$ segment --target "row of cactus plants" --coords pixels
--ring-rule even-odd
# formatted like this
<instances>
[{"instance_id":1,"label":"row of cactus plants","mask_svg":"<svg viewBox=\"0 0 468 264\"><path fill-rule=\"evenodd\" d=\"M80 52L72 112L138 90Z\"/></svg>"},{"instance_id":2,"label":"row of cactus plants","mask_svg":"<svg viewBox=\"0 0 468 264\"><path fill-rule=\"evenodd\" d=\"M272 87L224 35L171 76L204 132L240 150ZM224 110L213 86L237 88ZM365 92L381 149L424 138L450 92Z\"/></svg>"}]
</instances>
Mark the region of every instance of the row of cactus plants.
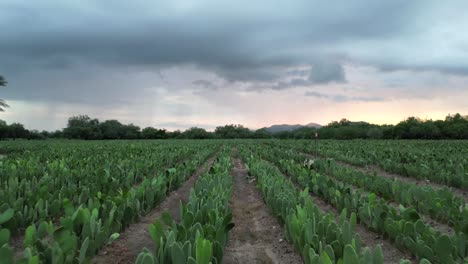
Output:
<instances>
[{"instance_id":1,"label":"row of cactus plants","mask_svg":"<svg viewBox=\"0 0 468 264\"><path fill-rule=\"evenodd\" d=\"M190 193L188 203L180 203L180 221L176 221L166 212L150 226L149 232L156 245L156 251L152 252L145 248L138 256L136 263L141 264L155 264L159 263L174 264L183 264L187 263L198 264L221 263L228 237L229 230L233 227L231 210L229 205L232 189L232 179L230 175L231 165L228 148L225 148L222 153L213 164L207 173L202 174L196 182Z\"/></svg>"},{"instance_id":2,"label":"row of cactus plants","mask_svg":"<svg viewBox=\"0 0 468 264\"><path fill-rule=\"evenodd\" d=\"M305 263L311 263L330 264L334 263L365 264L379 264L384 262L381 246L377 246L372 252L368 247L362 248L360 236L355 232L356 220L356 213L351 213L350 222L346 217L346 208L342 212L337 222L332 214L321 211L314 203L307 190L300 192L289 180L285 179L277 168L244 150L242 156L247 162L249 173L255 177L267 205L284 225L288 239L300 253Z\"/></svg>"},{"instance_id":3,"label":"row of cactus plants","mask_svg":"<svg viewBox=\"0 0 468 264\"><path fill-rule=\"evenodd\" d=\"M340 210L346 208L350 212L356 212L359 220L371 229L387 236L400 248L409 250L413 255L425 262L430 261L434 263L450 263L461 262L466 256L467 251L466 236L462 233L456 234L450 237L435 230L429 225L422 221L415 209L411 207L407 208L400 206L398 209L388 204L388 202L382 199L378 199L374 193L369 193L360 189L356 189L351 185L326 176L303 166L299 163L292 160L281 159L281 152L274 152L267 148L257 148L253 149L264 158L276 163L281 169L284 172L295 180L304 187L308 187L315 195L319 196L328 201Z\"/></svg>"},{"instance_id":4,"label":"row of cactus plants","mask_svg":"<svg viewBox=\"0 0 468 264\"><path fill-rule=\"evenodd\" d=\"M360 166L372 165L376 165L386 171L422 180L428 180L457 188L468 189L468 143L464 140L423 141L419 140L410 141L358 140L343 141L327 140L321 140L319 146L319 153L324 156L333 158ZM312 143L305 141L291 141L287 142L275 143L275 145L285 146L307 152L312 152Z\"/></svg>"},{"instance_id":5,"label":"row of cactus plants","mask_svg":"<svg viewBox=\"0 0 468 264\"><path fill-rule=\"evenodd\" d=\"M12 234L17 234L30 224L57 219L64 213L64 203L70 203L76 207L87 203L89 198L94 198L100 195L114 196L129 190L146 178L175 166L179 161L189 159L199 151L199 146L195 144L187 146L180 145L138 144L109 144L105 145L95 144L72 145L74 148L65 148L69 144L61 143L53 143L51 147L28 152L21 155L12 155L1 161L0 172L0 214L13 210L14 214L10 221L1 224L2 228L8 228Z\"/></svg>"},{"instance_id":6,"label":"row of cactus plants","mask_svg":"<svg viewBox=\"0 0 468 264\"><path fill-rule=\"evenodd\" d=\"M321 160L317 160L313 168L322 173L331 175L341 181L346 182L375 193L386 200L395 202L409 207L413 207L420 213L427 215L436 220L454 227L455 232L468 235L468 209L466 206L464 198L456 195L447 188L434 188L428 185L420 185L395 179L391 179L379 176L375 173L366 173L338 164L329 158L328 161ZM284 159L291 159L297 162L303 161L305 156L294 151L286 151L275 148L270 148L273 157L280 155Z\"/></svg>"},{"instance_id":7,"label":"row of cactus plants","mask_svg":"<svg viewBox=\"0 0 468 264\"><path fill-rule=\"evenodd\" d=\"M417 211L427 215L436 220L450 225L454 227L455 232L461 232L468 235L468 209L463 198L455 195L447 188L441 189L435 189L427 185L419 185L378 176L377 174L364 173L348 167L338 165L335 161L330 159L326 161L317 161L316 166L318 171L329 174L341 181L349 183L372 192L387 200L396 202L405 206L414 206Z\"/></svg>"},{"instance_id":8,"label":"row of cactus plants","mask_svg":"<svg viewBox=\"0 0 468 264\"><path fill-rule=\"evenodd\" d=\"M127 189L120 189L115 192L105 194L98 191L95 196L87 194L84 199L82 193L62 198L62 214L59 219L51 220L44 220L29 225L25 231L23 256L18 258L14 256L14 251L8 243L8 239L0 239L2 243L0 253L0 259L5 259L6 263L86 263L105 243L110 243L119 236L118 232L124 229L131 223L137 221L141 215L153 208L162 201L168 192L176 188L191 175L195 172L199 165L215 152L217 147L211 144L204 149L195 153L190 159L182 163L178 163L173 167L144 178L139 184ZM7 228L1 228L0 234L7 234ZM83 202L78 205L72 201L76 199ZM12 218L4 223L8 223L14 219Z\"/></svg>"}]
</instances>

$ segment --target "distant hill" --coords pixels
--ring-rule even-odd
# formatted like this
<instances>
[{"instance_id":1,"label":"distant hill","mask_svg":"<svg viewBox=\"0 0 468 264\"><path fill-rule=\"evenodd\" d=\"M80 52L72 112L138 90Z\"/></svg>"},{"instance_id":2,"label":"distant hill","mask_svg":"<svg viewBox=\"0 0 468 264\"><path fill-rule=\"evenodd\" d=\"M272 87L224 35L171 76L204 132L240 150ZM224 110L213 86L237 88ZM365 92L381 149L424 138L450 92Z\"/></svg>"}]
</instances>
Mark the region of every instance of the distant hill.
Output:
<instances>
[{"instance_id":1,"label":"distant hill","mask_svg":"<svg viewBox=\"0 0 468 264\"><path fill-rule=\"evenodd\" d=\"M273 125L269 127L266 127L266 130L269 132L273 133L285 131L291 131L304 127L311 127L320 128L321 126L320 124L314 123L308 123L310 124L303 125L297 124L293 125L285 124L277 125Z\"/></svg>"}]
</instances>

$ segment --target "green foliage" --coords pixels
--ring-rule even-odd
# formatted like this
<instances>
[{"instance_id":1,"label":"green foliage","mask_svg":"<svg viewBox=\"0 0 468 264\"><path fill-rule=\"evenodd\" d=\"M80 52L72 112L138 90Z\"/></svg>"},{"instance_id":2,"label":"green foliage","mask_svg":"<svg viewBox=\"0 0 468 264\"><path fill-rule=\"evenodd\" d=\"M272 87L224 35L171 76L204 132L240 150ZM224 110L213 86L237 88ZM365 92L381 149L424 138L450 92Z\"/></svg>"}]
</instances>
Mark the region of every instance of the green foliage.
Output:
<instances>
[{"instance_id":1,"label":"green foliage","mask_svg":"<svg viewBox=\"0 0 468 264\"><path fill-rule=\"evenodd\" d=\"M14 214L14 209L10 208L9 208L2 212L0 212L0 225L1 225L7 222L12 218L13 218Z\"/></svg>"},{"instance_id":2,"label":"green foliage","mask_svg":"<svg viewBox=\"0 0 468 264\"><path fill-rule=\"evenodd\" d=\"M351 223L347 219L347 211L343 210L338 223L336 223L333 216L321 211L313 202L308 193L308 188L301 192L298 192L294 185L283 176L274 166L260 159L253 153L242 149L241 155L247 162L249 173L256 177L259 188L262 192L264 199L275 215L279 217L280 221L285 223L286 232L288 239L302 255L305 263L374 263L365 261L370 258L360 253L363 251L369 252L371 261L375 257L375 263L380 263L382 256L381 248L377 248L373 253L368 249L361 249L360 238L353 230L356 224L356 216L353 212L350 217Z\"/></svg>"},{"instance_id":3,"label":"green foliage","mask_svg":"<svg viewBox=\"0 0 468 264\"><path fill-rule=\"evenodd\" d=\"M406 140L392 141L386 141L382 140L374 141L355 140L349 141L320 140L318 151L321 156L328 157L356 165L363 166L377 166L385 171L422 180L427 180L444 184L451 186L468 190L468 142L459 140L445 141L410 141ZM313 143L309 141L271 141L270 144L291 150L292 149L299 151L313 154ZM344 171L349 175L351 170L340 169L337 173ZM354 173L357 179L364 174ZM450 194L450 190L445 190L444 193ZM425 193L430 192L427 187ZM412 185L407 184L406 188Z\"/></svg>"},{"instance_id":4,"label":"green foliage","mask_svg":"<svg viewBox=\"0 0 468 264\"><path fill-rule=\"evenodd\" d=\"M192 139L208 139L213 138L212 134L206 131L205 129L196 127L192 127L184 131L179 137L179 138Z\"/></svg>"},{"instance_id":5,"label":"green foliage","mask_svg":"<svg viewBox=\"0 0 468 264\"><path fill-rule=\"evenodd\" d=\"M4 246L0 246L0 264L9 264L14 263L14 254L11 248L6 244L2 245Z\"/></svg>"},{"instance_id":6,"label":"green foliage","mask_svg":"<svg viewBox=\"0 0 468 264\"><path fill-rule=\"evenodd\" d=\"M226 125L224 126L219 126L215 128L214 134L216 138L230 139L237 138L250 138L252 133L251 132L248 128L246 128L241 125Z\"/></svg>"},{"instance_id":7,"label":"green foliage","mask_svg":"<svg viewBox=\"0 0 468 264\"><path fill-rule=\"evenodd\" d=\"M138 257L142 262L144 258L150 258L161 263L191 263L198 264L221 263L223 256L223 249L227 242L227 235L229 231L233 226L231 222L232 216L228 206L231 194L232 179L230 175L231 161L228 155L228 150L226 148L207 173L202 174L198 179L190 194L188 203L185 204L181 203L180 211L181 213L181 222L175 222L167 212L164 212L160 218L150 225L149 232L156 245L156 251L152 253L145 249Z\"/></svg>"},{"instance_id":8,"label":"green foliage","mask_svg":"<svg viewBox=\"0 0 468 264\"><path fill-rule=\"evenodd\" d=\"M0 246L4 246L3 245L8 243L10 238L10 234L11 234L9 230L7 229L0 229Z\"/></svg>"},{"instance_id":9,"label":"green foliage","mask_svg":"<svg viewBox=\"0 0 468 264\"><path fill-rule=\"evenodd\" d=\"M211 155L222 145L235 145L263 196L265 202L284 227L287 238L301 254L305 263L383 263L383 252L379 245L373 250L361 247L361 239L354 229L358 223L388 238L399 248L406 250L422 263L461 263L467 256L468 211L462 197L455 196L449 188L437 189L361 172L340 165L332 159L315 160L314 165L305 167L303 151L309 150L311 142L270 140L266 141L197 141L193 140L167 141L64 141L43 142L9 141L0 142L2 151L7 155L0 160L0 260L11 261L13 252L8 240L24 229L23 256L17 263L89 263L90 258L103 246L117 239L121 231L157 205L169 191L176 189ZM211 168L198 178L187 203L181 203L178 222L166 212L150 226L150 234L157 247L154 253L144 249L136 263L221 263L229 231L233 226L229 205L232 181L230 174L231 163L227 147L222 153ZM466 143L462 141L444 142L395 141L390 143L381 141L355 141L349 142L323 141L320 151L359 164L384 164L392 168L405 168L409 175L426 174L447 183L457 183L466 187ZM424 221L423 214L451 224L455 231L454 235L441 234ZM341 212L337 220L331 213L321 211L310 197L309 192L327 201ZM401 206L395 206L388 201L396 201ZM299 191L292 181L304 190Z\"/></svg>"},{"instance_id":10,"label":"green foliage","mask_svg":"<svg viewBox=\"0 0 468 264\"><path fill-rule=\"evenodd\" d=\"M23 244L28 255L23 260L32 263L37 260L43 263L86 263L103 245L111 243L119 236L118 232L133 222L138 221L140 216L157 205L165 197L166 193L176 188L196 171L197 167L216 151L219 145L214 142L137 142L66 142L62 141L46 142L11 142L3 142L3 149L9 153L5 159L1 160L0 175L3 184L0 189L0 243L7 245L10 234L21 228L26 228ZM1 251L8 255L9 250L5 248Z\"/></svg>"},{"instance_id":11,"label":"green foliage","mask_svg":"<svg viewBox=\"0 0 468 264\"><path fill-rule=\"evenodd\" d=\"M372 230L390 237L398 247L405 248L419 258L425 258L436 263L440 262L449 263L466 257L466 243L465 234L459 233L449 237L436 231L428 224L422 221L415 207L405 207L395 208L386 201L377 197L375 193L356 188L345 181L352 182L362 180L367 180L361 185L368 189L372 189L374 184L375 176L352 175L346 176L347 170L337 170L333 178L326 175L336 166L333 160L316 161L314 165L316 171L305 168L302 163L303 156L292 151L286 151L272 147L251 145L249 148L251 152L250 156L254 154L271 161L278 165L284 173L290 176L299 184L310 189L315 194L328 201L339 210L344 209L355 212L361 223L367 226ZM429 191L427 201L420 197L416 199L422 204L426 203L428 207L435 205L439 206L437 210L442 212L441 204L447 196L445 192L439 194ZM446 206L453 209L451 211L464 210L463 199L458 203L447 202ZM459 214L460 220L459 225L466 226L467 213ZM408 197L417 197L416 192L421 195L417 188L412 188L399 191L415 191ZM343 233L345 240L349 241L348 225L344 225ZM394 182L389 185L390 190L396 191ZM437 202L432 202L430 195L434 196ZM397 194L389 192L392 198ZM407 203L414 203L409 199Z\"/></svg>"},{"instance_id":12,"label":"green foliage","mask_svg":"<svg viewBox=\"0 0 468 264\"><path fill-rule=\"evenodd\" d=\"M468 116L457 114L449 115L443 120L434 121L430 120L422 121L413 116L395 125L377 125L364 122L352 122L346 119L339 121L333 121L327 125L318 128L312 127L303 127L290 131L270 132L265 128L252 131L241 125L228 125L216 127L215 132L209 132L202 128L192 127L182 132L178 130L170 133L164 129L158 129L151 127L147 127L140 131L140 127L132 124L125 125L116 120L106 120L101 122L86 115L71 116L68 120L67 127L61 131L49 132L28 131L23 128L24 131L6 135L3 133L0 124L0 138L10 137L15 138L41 139L48 138L63 138L92 140L103 139L210 139L218 138L223 139L245 138L266 139L270 138L289 139L313 139L316 131L320 134L320 139L337 139L341 140L352 139L468 139ZM0 112L8 105L0 98ZM17 128L24 125L16 124Z\"/></svg>"},{"instance_id":13,"label":"green foliage","mask_svg":"<svg viewBox=\"0 0 468 264\"><path fill-rule=\"evenodd\" d=\"M316 131L318 132L321 139L337 139L341 140L356 139L468 139L468 116L463 116L458 113L454 115L449 115L443 120L436 120L438 121L428 120L424 121L414 117L410 117L400 122L396 125L382 125L370 124L366 122L352 122L346 119L338 121L333 121L328 124L317 129L313 128L301 128L291 131L285 131L272 134L273 138L287 139L285 138L296 139L313 139Z\"/></svg>"},{"instance_id":14,"label":"green foliage","mask_svg":"<svg viewBox=\"0 0 468 264\"><path fill-rule=\"evenodd\" d=\"M165 129L158 129L151 127L145 127L141 132L141 138L146 139L165 139L169 137Z\"/></svg>"}]
</instances>

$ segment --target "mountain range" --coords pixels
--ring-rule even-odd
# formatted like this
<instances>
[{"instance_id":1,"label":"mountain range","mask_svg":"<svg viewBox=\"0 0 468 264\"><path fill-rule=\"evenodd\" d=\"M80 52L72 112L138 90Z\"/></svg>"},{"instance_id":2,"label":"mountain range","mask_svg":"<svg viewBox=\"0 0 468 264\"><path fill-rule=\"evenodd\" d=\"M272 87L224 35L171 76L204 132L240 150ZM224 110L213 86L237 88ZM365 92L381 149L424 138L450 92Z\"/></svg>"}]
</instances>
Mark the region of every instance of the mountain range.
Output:
<instances>
[{"instance_id":1,"label":"mountain range","mask_svg":"<svg viewBox=\"0 0 468 264\"><path fill-rule=\"evenodd\" d=\"M309 127L320 128L321 126L320 124L314 123L309 123L305 125L297 124L293 125L287 124L274 125L265 128L267 131L273 133L285 131L291 131L304 127Z\"/></svg>"}]
</instances>

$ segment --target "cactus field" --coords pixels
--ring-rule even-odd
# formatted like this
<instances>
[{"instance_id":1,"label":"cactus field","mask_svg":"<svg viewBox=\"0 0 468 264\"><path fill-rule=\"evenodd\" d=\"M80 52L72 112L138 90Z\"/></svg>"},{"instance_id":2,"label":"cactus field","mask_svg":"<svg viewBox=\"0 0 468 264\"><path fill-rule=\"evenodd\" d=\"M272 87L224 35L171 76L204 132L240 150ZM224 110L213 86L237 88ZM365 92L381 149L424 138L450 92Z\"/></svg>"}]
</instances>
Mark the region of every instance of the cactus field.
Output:
<instances>
[{"instance_id":1,"label":"cactus field","mask_svg":"<svg viewBox=\"0 0 468 264\"><path fill-rule=\"evenodd\" d=\"M405 263L468 263L468 141L366 140L319 140L317 151L313 141L299 140L126 140L104 141L55 140L35 141L0 141L0 263L38 264L43 263L128 263L153 264L282 263L333 263L356 264Z\"/></svg>"}]
</instances>

